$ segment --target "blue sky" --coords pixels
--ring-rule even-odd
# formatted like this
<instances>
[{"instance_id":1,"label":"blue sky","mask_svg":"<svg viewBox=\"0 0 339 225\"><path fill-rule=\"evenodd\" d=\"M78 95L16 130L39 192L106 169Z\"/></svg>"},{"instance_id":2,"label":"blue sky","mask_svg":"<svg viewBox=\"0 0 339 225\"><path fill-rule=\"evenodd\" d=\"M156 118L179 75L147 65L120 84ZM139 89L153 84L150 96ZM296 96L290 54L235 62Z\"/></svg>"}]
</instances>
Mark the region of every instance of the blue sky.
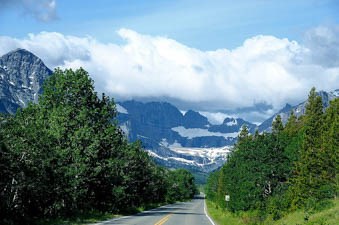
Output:
<instances>
[{"instance_id":1,"label":"blue sky","mask_svg":"<svg viewBox=\"0 0 339 225\"><path fill-rule=\"evenodd\" d=\"M102 42L121 41L116 32L120 28L128 28L144 34L165 36L176 40L186 45L204 50L212 50L220 48L234 48L240 45L249 37L261 34L266 35L273 35L280 38L288 38L294 40L301 40L305 31L313 27L321 25L331 25L339 23L339 1L333 0L282 0L245 0L231 1L211 0L207 1L187 0L165 0L161 1L151 0L142 1L136 0L98 0L94 1L72 0L56 0L55 15L48 21L42 21L33 16L31 11L35 8L39 8L38 5L49 1L29 0L1 0L5 6L0 12L1 25L0 34L19 38L25 36L29 33L37 33L43 31L59 32L68 35L84 36L89 35ZM24 1L31 2L32 6L27 9L22 6Z\"/></svg>"},{"instance_id":2,"label":"blue sky","mask_svg":"<svg viewBox=\"0 0 339 225\"><path fill-rule=\"evenodd\" d=\"M0 56L16 48L25 48L38 56L52 69L56 67L67 68L85 68L93 78L98 92L104 92L118 100L130 99L167 100L180 105L182 110L192 109L211 112L233 112L237 114L239 108L246 109L246 113L240 116L253 122L260 122L279 110L287 103L294 105L306 99L310 89L314 86L319 90L332 91L339 88L339 0L242 0L230 1L210 0L206 1L184 0L143 1L139 0L98 0L94 1L72 0L0 0Z\"/></svg>"}]
</instances>

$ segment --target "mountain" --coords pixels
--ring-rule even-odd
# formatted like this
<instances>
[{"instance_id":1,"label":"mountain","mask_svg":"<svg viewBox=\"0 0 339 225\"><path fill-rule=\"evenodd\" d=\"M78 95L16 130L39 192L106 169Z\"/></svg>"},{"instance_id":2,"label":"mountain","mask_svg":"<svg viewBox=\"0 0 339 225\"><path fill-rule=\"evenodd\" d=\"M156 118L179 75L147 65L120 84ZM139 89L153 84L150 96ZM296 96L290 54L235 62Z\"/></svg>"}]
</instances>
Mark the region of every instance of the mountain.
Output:
<instances>
[{"instance_id":1,"label":"mountain","mask_svg":"<svg viewBox=\"0 0 339 225\"><path fill-rule=\"evenodd\" d=\"M202 172L209 172L221 166L225 161L228 153L231 147L235 142L240 130L243 125L247 125L250 130L254 132L256 125L239 118L226 118L222 124L218 125L211 124L206 117L195 111L191 110L184 113L180 112L175 106L165 102L152 102L144 103L136 101L117 102L118 118L119 124L122 129L130 141L141 140L145 148L155 159L159 163L168 167L179 167Z\"/></svg>"},{"instance_id":2,"label":"mountain","mask_svg":"<svg viewBox=\"0 0 339 225\"><path fill-rule=\"evenodd\" d=\"M14 114L19 107L25 107L30 102L38 102L38 94L41 93L43 81L53 72L46 67L42 60L27 50L21 49L17 49L0 57L0 112Z\"/></svg>"},{"instance_id":3,"label":"mountain","mask_svg":"<svg viewBox=\"0 0 339 225\"><path fill-rule=\"evenodd\" d=\"M277 115L280 115L284 124L286 123L291 113L291 111L298 117L304 114L306 109L307 100L295 106L292 106L288 104L282 109L278 112L266 120L261 124L260 124L258 128L259 132L270 132L272 128L271 126L273 121ZM329 105L331 100L332 100L339 97L339 89L335 89L337 90L329 92L321 91L317 92L317 96L321 96L323 102L323 106L325 110Z\"/></svg>"},{"instance_id":4,"label":"mountain","mask_svg":"<svg viewBox=\"0 0 339 225\"><path fill-rule=\"evenodd\" d=\"M236 141L237 136L242 126L246 125L252 133L257 129L260 131L270 131L272 122L276 115L280 114L285 123L292 109L298 117L305 112L306 101L296 106L292 106L288 104L276 114L262 123L259 127L251 123L240 118L225 118L223 123L216 125L209 122L207 118L198 112L192 110L182 113L178 108L171 104L166 102L149 102L145 103L136 101L123 101L116 104L118 114L117 119L119 125L130 141L141 140L144 147L154 159L159 164L172 168L186 168L190 170L204 173L212 171L220 167L226 160L231 147ZM27 106L29 102L37 102L39 93L41 93L43 81L53 72L46 67L42 60L30 52L23 49L17 49L0 57L0 112L14 114L18 108ZM319 95L322 96L325 108L329 106L329 101L339 96L339 90L328 93L320 90Z\"/></svg>"}]
</instances>

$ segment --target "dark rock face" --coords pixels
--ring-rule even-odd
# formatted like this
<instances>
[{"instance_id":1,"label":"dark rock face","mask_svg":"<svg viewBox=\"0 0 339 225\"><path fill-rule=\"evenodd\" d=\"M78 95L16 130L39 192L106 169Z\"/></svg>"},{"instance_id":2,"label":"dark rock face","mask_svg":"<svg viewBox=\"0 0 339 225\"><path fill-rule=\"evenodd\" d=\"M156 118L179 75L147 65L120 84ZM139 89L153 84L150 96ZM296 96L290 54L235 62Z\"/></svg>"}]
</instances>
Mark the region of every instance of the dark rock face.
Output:
<instances>
[{"instance_id":1,"label":"dark rock face","mask_svg":"<svg viewBox=\"0 0 339 225\"><path fill-rule=\"evenodd\" d=\"M120 125L124 124L128 130L127 135L129 140L133 141L137 140L141 140L145 148L152 148L158 146L162 139L165 137L170 141L174 141L176 139L180 139L180 136L170 129L173 127L179 126L182 124L183 116L179 110L171 104L163 102L157 102L143 103L135 101L127 101L119 103L121 106L128 110L128 114L118 114L118 120Z\"/></svg>"},{"instance_id":2,"label":"dark rock face","mask_svg":"<svg viewBox=\"0 0 339 225\"><path fill-rule=\"evenodd\" d=\"M118 102L119 106L122 106L128 113L118 113L118 119L119 123L124 129L130 141L141 140L143 143L145 148L152 149L158 148L159 144L168 145L178 144L183 147L190 147L197 148L202 147L206 148L213 147L221 147L234 144L236 140L236 134L240 130L243 125L248 126L251 131L257 126L241 119L226 118L223 124L219 125L214 125L210 124L207 118L199 113L191 110L187 111L184 115L174 106L168 103L158 102L145 103L134 101ZM189 134L186 136L176 130L178 130ZM226 134L232 133L229 138Z\"/></svg>"},{"instance_id":3,"label":"dark rock face","mask_svg":"<svg viewBox=\"0 0 339 225\"><path fill-rule=\"evenodd\" d=\"M200 113L190 110L186 112L183 118L183 126L186 128L201 128L208 127L209 125L208 119L200 114Z\"/></svg>"},{"instance_id":4,"label":"dark rock face","mask_svg":"<svg viewBox=\"0 0 339 225\"><path fill-rule=\"evenodd\" d=\"M0 57L0 112L9 113L14 114L18 108L27 106L29 102L37 102L39 94L42 90L43 81L53 72L45 66L41 59L30 52L23 49L17 49Z\"/></svg>"}]
</instances>

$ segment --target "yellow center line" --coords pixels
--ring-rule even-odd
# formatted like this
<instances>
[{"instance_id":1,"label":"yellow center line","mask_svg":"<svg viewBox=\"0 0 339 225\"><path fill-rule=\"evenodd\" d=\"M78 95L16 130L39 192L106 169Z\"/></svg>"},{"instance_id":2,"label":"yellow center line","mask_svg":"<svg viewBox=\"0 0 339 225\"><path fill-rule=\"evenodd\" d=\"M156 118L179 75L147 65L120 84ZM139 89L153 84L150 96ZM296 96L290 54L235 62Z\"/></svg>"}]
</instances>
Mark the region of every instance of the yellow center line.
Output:
<instances>
[{"instance_id":1,"label":"yellow center line","mask_svg":"<svg viewBox=\"0 0 339 225\"><path fill-rule=\"evenodd\" d=\"M156 223L153 225L162 225L167 222L169 218L172 214L171 213L169 214L160 220Z\"/></svg>"}]
</instances>

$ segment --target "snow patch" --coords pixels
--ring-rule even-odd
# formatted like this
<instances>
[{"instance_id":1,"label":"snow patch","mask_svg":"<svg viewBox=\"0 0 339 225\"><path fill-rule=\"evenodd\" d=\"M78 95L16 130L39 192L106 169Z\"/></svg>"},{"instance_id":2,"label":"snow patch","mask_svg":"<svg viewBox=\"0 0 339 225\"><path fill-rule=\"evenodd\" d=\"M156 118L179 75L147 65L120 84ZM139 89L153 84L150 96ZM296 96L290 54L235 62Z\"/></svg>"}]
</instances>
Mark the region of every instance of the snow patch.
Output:
<instances>
[{"instance_id":1,"label":"snow patch","mask_svg":"<svg viewBox=\"0 0 339 225\"><path fill-rule=\"evenodd\" d=\"M24 105L22 106L26 106L26 103L20 98L17 99Z\"/></svg>"},{"instance_id":2,"label":"snow patch","mask_svg":"<svg viewBox=\"0 0 339 225\"><path fill-rule=\"evenodd\" d=\"M227 156L231 150L232 148L232 146L223 146L225 147L215 148L197 148L177 147L171 147L170 150L183 155L193 156L197 156L203 158L205 158L208 159L204 161L210 161L208 162L213 163L217 160L216 159L220 158L224 160L226 160Z\"/></svg>"},{"instance_id":3,"label":"snow patch","mask_svg":"<svg viewBox=\"0 0 339 225\"><path fill-rule=\"evenodd\" d=\"M233 119L225 124L228 126L236 126L238 124L236 119L233 118Z\"/></svg>"},{"instance_id":4,"label":"snow patch","mask_svg":"<svg viewBox=\"0 0 339 225\"><path fill-rule=\"evenodd\" d=\"M180 127L175 127L171 129L176 132L181 136L183 137L187 137L188 139L192 139L196 137L206 137L211 136L224 137L225 139L230 138L234 138L238 136L239 132L229 133L211 132L206 129L196 128L190 128L188 129L182 126L178 126Z\"/></svg>"},{"instance_id":5,"label":"snow patch","mask_svg":"<svg viewBox=\"0 0 339 225\"><path fill-rule=\"evenodd\" d=\"M218 168L224 164L227 159L227 155L231 152L232 146L225 146L218 148L197 148L175 147L170 147L171 151L178 154L178 156L161 156L151 150L144 150L152 157L157 158L166 161L175 161L179 163L202 168L204 170L205 167L206 171L212 170Z\"/></svg>"},{"instance_id":6,"label":"snow patch","mask_svg":"<svg viewBox=\"0 0 339 225\"><path fill-rule=\"evenodd\" d=\"M174 148L182 147L182 146L179 142L178 143L176 139L175 142L167 147Z\"/></svg>"},{"instance_id":7,"label":"snow patch","mask_svg":"<svg viewBox=\"0 0 339 225\"><path fill-rule=\"evenodd\" d=\"M149 155L153 157L162 159L167 161L168 159L164 157L159 156L159 155L154 152L150 150L145 149L145 150Z\"/></svg>"},{"instance_id":8,"label":"snow patch","mask_svg":"<svg viewBox=\"0 0 339 225\"><path fill-rule=\"evenodd\" d=\"M199 165L199 164L192 160L184 159L185 158L173 157L168 157L168 159L170 159L181 162L188 164Z\"/></svg>"},{"instance_id":9,"label":"snow patch","mask_svg":"<svg viewBox=\"0 0 339 225\"><path fill-rule=\"evenodd\" d=\"M183 110L180 110L181 114L184 116L185 115L187 111Z\"/></svg>"},{"instance_id":10,"label":"snow patch","mask_svg":"<svg viewBox=\"0 0 339 225\"><path fill-rule=\"evenodd\" d=\"M161 142L159 144L165 147L168 147L169 145L169 143L168 143L166 138L163 138Z\"/></svg>"},{"instance_id":11,"label":"snow patch","mask_svg":"<svg viewBox=\"0 0 339 225\"><path fill-rule=\"evenodd\" d=\"M117 111L120 113L124 114L128 114L128 113L127 109L126 109L120 105L118 104L116 104Z\"/></svg>"}]
</instances>

